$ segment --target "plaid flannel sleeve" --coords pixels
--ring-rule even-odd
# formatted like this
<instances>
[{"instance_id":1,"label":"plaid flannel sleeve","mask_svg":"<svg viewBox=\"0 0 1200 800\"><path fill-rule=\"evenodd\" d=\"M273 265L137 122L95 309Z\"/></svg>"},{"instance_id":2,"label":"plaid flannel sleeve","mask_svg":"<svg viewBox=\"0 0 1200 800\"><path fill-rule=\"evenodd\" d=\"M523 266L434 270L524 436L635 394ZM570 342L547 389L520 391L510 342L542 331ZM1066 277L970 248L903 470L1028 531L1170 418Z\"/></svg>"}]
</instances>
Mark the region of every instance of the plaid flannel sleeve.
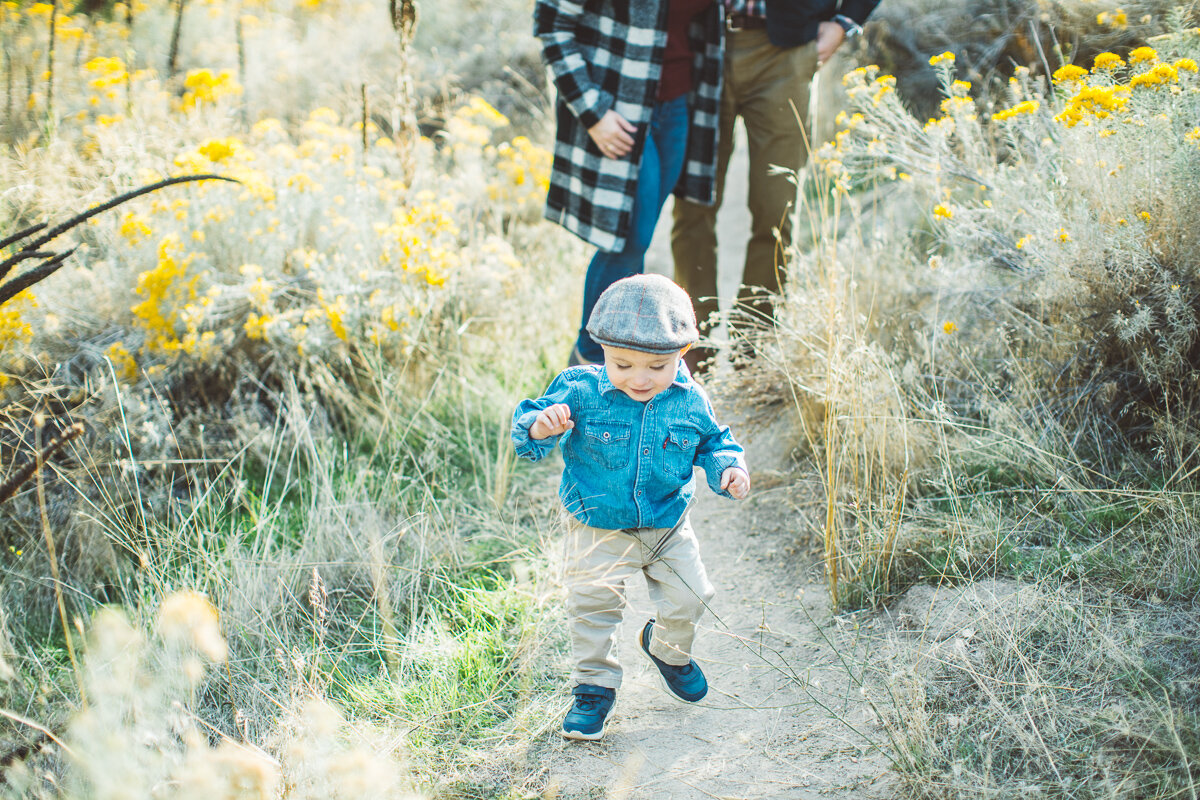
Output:
<instances>
[{"instance_id":1,"label":"plaid flannel sleeve","mask_svg":"<svg viewBox=\"0 0 1200 800\"><path fill-rule=\"evenodd\" d=\"M534 33L543 43L542 57L553 73L555 85L562 100L585 128L592 128L614 104L614 97L600 89L590 77L587 60L578 44L577 33L580 27L584 4L567 0L538 0L534 12Z\"/></svg>"},{"instance_id":2,"label":"plaid flannel sleeve","mask_svg":"<svg viewBox=\"0 0 1200 800\"><path fill-rule=\"evenodd\" d=\"M518 457L539 461L551 452L560 439L570 435L570 430L563 434L538 440L530 437L529 431L540 412L556 403L565 403L570 406L571 384L561 373L551 384L544 395L535 399L522 400L514 412L511 435Z\"/></svg>"}]
</instances>

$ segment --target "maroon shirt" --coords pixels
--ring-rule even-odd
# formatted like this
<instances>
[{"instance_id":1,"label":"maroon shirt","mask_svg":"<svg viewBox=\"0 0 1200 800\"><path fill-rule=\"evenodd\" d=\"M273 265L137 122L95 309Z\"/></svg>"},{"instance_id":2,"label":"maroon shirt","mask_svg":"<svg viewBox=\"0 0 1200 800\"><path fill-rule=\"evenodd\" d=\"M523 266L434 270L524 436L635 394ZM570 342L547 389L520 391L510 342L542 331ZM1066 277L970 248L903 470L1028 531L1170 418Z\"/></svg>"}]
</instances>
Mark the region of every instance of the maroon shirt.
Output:
<instances>
[{"instance_id":1,"label":"maroon shirt","mask_svg":"<svg viewBox=\"0 0 1200 800\"><path fill-rule=\"evenodd\" d=\"M664 61L657 94L657 101L662 102L673 100L690 91L692 87L693 52L689 44L688 29L693 19L712 4L714 0L668 0L667 25L667 41L664 53Z\"/></svg>"}]
</instances>

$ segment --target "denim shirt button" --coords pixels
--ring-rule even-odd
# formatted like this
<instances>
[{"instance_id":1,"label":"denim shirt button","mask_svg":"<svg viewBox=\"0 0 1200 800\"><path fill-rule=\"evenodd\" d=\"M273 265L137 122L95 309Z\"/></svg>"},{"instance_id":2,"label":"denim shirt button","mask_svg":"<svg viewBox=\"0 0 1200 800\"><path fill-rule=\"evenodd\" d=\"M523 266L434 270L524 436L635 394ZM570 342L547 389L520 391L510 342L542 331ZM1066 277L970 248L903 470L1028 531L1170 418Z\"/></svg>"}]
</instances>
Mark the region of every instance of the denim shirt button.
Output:
<instances>
[{"instance_id":1,"label":"denim shirt button","mask_svg":"<svg viewBox=\"0 0 1200 800\"><path fill-rule=\"evenodd\" d=\"M609 432L605 431L602 435L605 440L607 440L611 438Z\"/></svg>"},{"instance_id":2,"label":"denim shirt button","mask_svg":"<svg viewBox=\"0 0 1200 800\"><path fill-rule=\"evenodd\" d=\"M643 453L645 455L649 455L650 451L649 448L644 448Z\"/></svg>"},{"instance_id":3,"label":"denim shirt button","mask_svg":"<svg viewBox=\"0 0 1200 800\"><path fill-rule=\"evenodd\" d=\"M642 491L640 490L637 491L637 496L642 496Z\"/></svg>"}]
</instances>

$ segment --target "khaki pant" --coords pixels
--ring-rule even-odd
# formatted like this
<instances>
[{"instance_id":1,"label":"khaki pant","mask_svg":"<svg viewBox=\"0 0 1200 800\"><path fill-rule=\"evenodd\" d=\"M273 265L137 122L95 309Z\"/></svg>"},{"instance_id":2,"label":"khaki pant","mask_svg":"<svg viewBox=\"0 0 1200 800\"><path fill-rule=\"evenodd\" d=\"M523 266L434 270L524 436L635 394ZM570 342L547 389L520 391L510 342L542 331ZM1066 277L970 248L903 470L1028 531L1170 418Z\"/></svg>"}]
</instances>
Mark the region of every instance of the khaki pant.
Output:
<instances>
[{"instance_id":1,"label":"khaki pant","mask_svg":"<svg viewBox=\"0 0 1200 800\"><path fill-rule=\"evenodd\" d=\"M715 594L700 558L697 540L686 515L676 529L652 528L609 530L590 527L571 518L566 543L566 564L564 580L567 591L567 609L575 665L571 676L574 683L619 688L623 671L614 656L615 635L626 603L625 582L639 571L644 573L651 600L656 608L656 620L650 645L651 654L669 664L684 665L690 661L696 623ZM644 622L638 621L639 636Z\"/></svg>"},{"instance_id":2,"label":"khaki pant","mask_svg":"<svg viewBox=\"0 0 1200 800\"><path fill-rule=\"evenodd\" d=\"M738 295L739 307L770 323L774 305L764 292L778 293L782 286L783 255L791 239L790 218L798 187L785 175L772 175L772 165L798 171L807 161L808 150L802 124L807 125L810 84L817 68L816 42L784 50L770 43L763 29L732 31L727 36L724 82L720 112L716 206L707 206L676 198L672 239L675 279L695 300L697 317L703 324L717 308L717 252L716 217L724 192L725 176L732 152L734 124L738 115L743 118L748 136L749 175L748 204L752 219L741 288Z\"/></svg>"}]
</instances>

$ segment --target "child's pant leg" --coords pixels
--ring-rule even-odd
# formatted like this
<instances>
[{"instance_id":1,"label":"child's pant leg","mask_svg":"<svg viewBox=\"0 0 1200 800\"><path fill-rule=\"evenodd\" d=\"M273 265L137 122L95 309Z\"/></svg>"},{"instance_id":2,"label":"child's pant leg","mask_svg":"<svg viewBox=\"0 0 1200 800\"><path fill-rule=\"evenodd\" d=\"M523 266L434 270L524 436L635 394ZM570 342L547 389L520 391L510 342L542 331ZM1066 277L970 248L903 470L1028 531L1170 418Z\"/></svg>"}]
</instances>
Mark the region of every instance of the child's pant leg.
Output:
<instances>
[{"instance_id":1,"label":"child's pant leg","mask_svg":"<svg viewBox=\"0 0 1200 800\"><path fill-rule=\"evenodd\" d=\"M567 590L567 608L574 663L572 679L575 683L619 688L623 671L613 654L616 630L621 620L625 601L625 581L642 567L640 541L623 531L594 528L571 520L567 538L564 583Z\"/></svg>"},{"instance_id":2,"label":"child's pant leg","mask_svg":"<svg viewBox=\"0 0 1200 800\"><path fill-rule=\"evenodd\" d=\"M699 544L687 518L663 545L656 558L647 563L644 569L650 597L658 610L650 647L651 654L669 664L680 666L687 664L690 660L696 624L715 595L700 557Z\"/></svg>"}]
</instances>

